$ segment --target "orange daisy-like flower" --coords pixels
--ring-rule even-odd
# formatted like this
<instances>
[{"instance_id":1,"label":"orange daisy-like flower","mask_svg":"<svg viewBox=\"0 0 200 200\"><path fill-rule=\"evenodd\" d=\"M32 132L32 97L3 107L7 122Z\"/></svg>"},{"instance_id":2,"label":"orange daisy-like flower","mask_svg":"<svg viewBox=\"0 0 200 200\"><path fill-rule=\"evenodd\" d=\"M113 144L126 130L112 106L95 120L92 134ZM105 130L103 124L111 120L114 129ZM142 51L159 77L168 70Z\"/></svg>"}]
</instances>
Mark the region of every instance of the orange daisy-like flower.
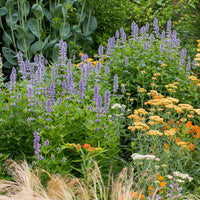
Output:
<instances>
[{"instance_id":1,"label":"orange daisy-like flower","mask_svg":"<svg viewBox=\"0 0 200 200\"><path fill-rule=\"evenodd\" d=\"M166 185L166 181L165 183L164 181L160 183L160 185L163 189Z\"/></svg>"},{"instance_id":2,"label":"orange daisy-like flower","mask_svg":"<svg viewBox=\"0 0 200 200\"><path fill-rule=\"evenodd\" d=\"M158 180L160 181L164 180L164 177L162 176L158 176Z\"/></svg>"}]
</instances>

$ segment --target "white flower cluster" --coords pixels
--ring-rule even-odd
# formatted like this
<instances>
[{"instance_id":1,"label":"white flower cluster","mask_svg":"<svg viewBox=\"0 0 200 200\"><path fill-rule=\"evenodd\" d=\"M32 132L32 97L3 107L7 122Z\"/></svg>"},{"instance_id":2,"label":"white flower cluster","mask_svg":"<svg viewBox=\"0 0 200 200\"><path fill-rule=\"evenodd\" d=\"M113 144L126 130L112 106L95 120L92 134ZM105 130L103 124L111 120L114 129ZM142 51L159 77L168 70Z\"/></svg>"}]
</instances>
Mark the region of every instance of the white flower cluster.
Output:
<instances>
[{"instance_id":1,"label":"white flower cluster","mask_svg":"<svg viewBox=\"0 0 200 200\"><path fill-rule=\"evenodd\" d=\"M143 155L136 153L135 153L131 155L131 158L134 160L145 160L143 159L150 160L157 160L155 155L151 155L147 154L148 155Z\"/></svg>"},{"instance_id":2,"label":"white flower cluster","mask_svg":"<svg viewBox=\"0 0 200 200\"><path fill-rule=\"evenodd\" d=\"M121 104L118 103L114 104L111 108L113 109L118 108L122 109L120 108L126 108L126 106L124 104L120 105Z\"/></svg>"},{"instance_id":3,"label":"white flower cluster","mask_svg":"<svg viewBox=\"0 0 200 200\"><path fill-rule=\"evenodd\" d=\"M184 179L188 179L189 181L190 182L194 179L187 174L184 174L177 171L175 172L173 172L173 176L175 177L179 177Z\"/></svg>"}]
</instances>

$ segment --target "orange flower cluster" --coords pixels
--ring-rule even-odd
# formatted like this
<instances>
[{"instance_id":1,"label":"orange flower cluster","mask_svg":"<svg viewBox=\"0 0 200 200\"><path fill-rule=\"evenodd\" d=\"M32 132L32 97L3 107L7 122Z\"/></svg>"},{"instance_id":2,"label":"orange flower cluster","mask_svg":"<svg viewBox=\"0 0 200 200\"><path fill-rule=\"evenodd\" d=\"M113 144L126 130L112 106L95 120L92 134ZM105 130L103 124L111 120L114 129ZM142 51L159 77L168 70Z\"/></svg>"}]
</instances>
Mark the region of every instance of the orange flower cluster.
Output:
<instances>
[{"instance_id":1,"label":"orange flower cluster","mask_svg":"<svg viewBox=\"0 0 200 200\"><path fill-rule=\"evenodd\" d=\"M187 149L188 150L194 150L195 149L195 145L189 142L190 141L185 142L181 140L181 139L176 137L175 140L175 141L177 145L182 147L183 148Z\"/></svg>"},{"instance_id":2,"label":"orange flower cluster","mask_svg":"<svg viewBox=\"0 0 200 200\"><path fill-rule=\"evenodd\" d=\"M197 125L192 125L192 123L193 122L189 121L185 124L185 128L186 126L188 128L188 132L195 138L200 138L200 127Z\"/></svg>"},{"instance_id":3,"label":"orange flower cluster","mask_svg":"<svg viewBox=\"0 0 200 200\"><path fill-rule=\"evenodd\" d=\"M135 200L137 199L138 200L139 197L140 200L144 200L145 198L144 194L140 194L137 192L132 192L131 190L130 195L130 199L129 198L128 196L128 199L129 200ZM126 200L128 200L126 199L124 199L124 197L125 196L121 195L121 200Z\"/></svg>"},{"instance_id":4,"label":"orange flower cluster","mask_svg":"<svg viewBox=\"0 0 200 200\"><path fill-rule=\"evenodd\" d=\"M91 145L86 143L82 146L79 144L77 145L73 143L67 143L66 145L70 148L77 148L75 149L80 150L82 148L86 150L86 151L95 152L102 150L101 148L97 148L91 147Z\"/></svg>"}]
</instances>

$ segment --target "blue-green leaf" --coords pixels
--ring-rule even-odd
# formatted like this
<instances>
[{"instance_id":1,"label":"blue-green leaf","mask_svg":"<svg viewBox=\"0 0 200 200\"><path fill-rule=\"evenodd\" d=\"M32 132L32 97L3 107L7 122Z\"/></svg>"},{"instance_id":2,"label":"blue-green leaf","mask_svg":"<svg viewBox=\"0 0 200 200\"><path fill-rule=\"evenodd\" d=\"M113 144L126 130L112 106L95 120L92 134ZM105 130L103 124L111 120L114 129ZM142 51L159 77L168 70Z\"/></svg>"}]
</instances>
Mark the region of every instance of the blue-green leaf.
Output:
<instances>
[{"instance_id":1,"label":"blue-green leaf","mask_svg":"<svg viewBox=\"0 0 200 200\"><path fill-rule=\"evenodd\" d=\"M40 37L38 34L37 24L37 20L33 18L32 17L29 21L29 27L32 33L38 38Z\"/></svg>"},{"instance_id":2,"label":"blue-green leaf","mask_svg":"<svg viewBox=\"0 0 200 200\"><path fill-rule=\"evenodd\" d=\"M65 24L66 25L61 25L60 29L59 33L60 31L60 37L64 40L70 37L71 36L70 31L70 25L67 21Z\"/></svg>"},{"instance_id":3,"label":"blue-green leaf","mask_svg":"<svg viewBox=\"0 0 200 200\"><path fill-rule=\"evenodd\" d=\"M1 8L0 9L0 16L6 15L8 11L6 8L7 7L3 7Z\"/></svg>"},{"instance_id":4,"label":"blue-green leaf","mask_svg":"<svg viewBox=\"0 0 200 200\"><path fill-rule=\"evenodd\" d=\"M32 9L32 11L36 18L37 18L41 19L42 18L44 14L43 15L43 10L41 6L38 4L33 4Z\"/></svg>"},{"instance_id":5,"label":"blue-green leaf","mask_svg":"<svg viewBox=\"0 0 200 200\"><path fill-rule=\"evenodd\" d=\"M13 65L17 65L17 58L16 60L17 56L17 53L9 48L5 47L2 48L3 54L3 55L9 63Z\"/></svg>"},{"instance_id":6,"label":"blue-green leaf","mask_svg":"<svg viewBox=\"0 0 200 200\"><path fill-rule=\"evenodd\" d=\"M87 17L84 21L83 24L83 31L86 35L90 35L97 27L97 22L96 17L92 16L88 19Z\"/></svg>"}]
</instances>

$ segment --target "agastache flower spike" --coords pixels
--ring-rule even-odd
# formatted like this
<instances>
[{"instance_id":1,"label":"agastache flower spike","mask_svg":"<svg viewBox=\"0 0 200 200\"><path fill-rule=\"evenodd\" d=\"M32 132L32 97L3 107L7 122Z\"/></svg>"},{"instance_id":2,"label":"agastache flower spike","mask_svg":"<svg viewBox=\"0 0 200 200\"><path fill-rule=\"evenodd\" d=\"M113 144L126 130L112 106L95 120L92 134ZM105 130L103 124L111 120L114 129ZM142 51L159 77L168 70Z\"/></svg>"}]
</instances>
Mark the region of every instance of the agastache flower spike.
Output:
<instances>
[{"instance_id":1,"label":"agastache flower spike","mask_svg":"<svg viewBox=\"0 0 200 200\"><path fill-rule=\"evenodd\" d=\"M79 82L79 93L80 99L83 99L84 91L83 93L84 88L84 84L82 80Z\"/></svg>"},{"instance_id":2,"label":"agastache flower spike","mask_svg":"<svg viewBox=\"0 0 200 200\"><path fill-rule=\"evenodd\" d=\"M97 101L98 98L99 88L98 84L95 84L94 91L94 96L93 101Z\"/></svg>"},{"instance_id":3,"label":"agastache flower spike","mask_svg":"<svg viewBox=\"0 0 200 200\"><path fill-rule=\"evenodd\" d=\"M55 91L55 84L53 83L51 83L50 88L50 95L51 99L54 99Z\"/></svg>"},{"instance_id":4,"label":"agastache flower spike","mask_svg":"<svg viewBox=\"0 0 200 200\"><path fill-rule=\"evenodd\" d=\"M68 82L67 80L69 93L70 95L73 91L73 85L72 76L71 72L68 76Z\"/></svg>"},{"instance_id":5,"label":"agastache flower spike","mask_svg":"<svg viewBox=\"0 0 200 200\"><path fill-rule=\"evenodd\" d=\"M56 71L54 67L53 66L51 73L51 82L54 83L55 83L56 75Z\"/></svg>"},{"instance_id":6,"label":"agastache flower spike","mask_svg":"<svg viewBox=\"0 0 200 200\"><path fill-rule=\"evenodd\" d=\"M116 92L117 92L118 88L118 78L117 73L114 77L114 86L113 91Z\"/></svg>"},{"instance_id":7,"label":"agastache flower spike","mask_svg":"<svg viewBox=\"0 0 200 200\"><path fill-rule=\"evenodd\" d=\"M102 108L102 98L99 94L97 101L97 109L99 112Z\"/></svg>"},{"instance_id":8,"label":"agastache flower spike","mask_svg":"<svg viewBox=\"0 0 200 200\"><path fill-rule=\"evenodd\" d=\"M99 56L102 57L103 55L103 45L101 44L98 49Z\"/></svg>"},{"instance_id":9,"label":"agastache flower spike","mask_svg":"<svg viewBox=\"0 0 200 200\"><path fill-rule=\"evenodd\" d=\"M63 79L62 85L62 89L65 90L67 89L66 81L64 80Z\"/></svg>"},{"instance_id":10,"label":"agastache flower spike","mask_svg":"<svg viewBox=\"0 0 200 200\"><path fill-rule=\"evenodd\" d=\"M109 108L110 96L110 92L107 90L105 93L105 95L104 108L105 113Z\"/></svg>"},{"instance_id":11,"label":"agastache flower spike","mask_svg":"<svg viewBox=\"0 0 200 200\"><path fill-rule=\"evenodd\" d=\"M115 34L116 39L119 39L119 31L117 30Z\"/></svg>"},{"instance_id":12,"label":"agastache flower spike","mask_svg":"<svg viewBox=\"0 0 200 200\"><path fill-rule=\"evenodd\" d=\"M34 91L32 85L28 84L27 86L28 92L28 100L31 101L31 100L34 96Z\"/></svg>"},{"instance_id":13,"label":"agastache flower spike","mask_svg":"<svg viewBox=\"0 0 200 200\"><path fill-rule=\"evenodd\" d=\"M18 64L20 67L20 72L21 70L21 63L23 60L23 56L21 51L19 51L18 54Z\"/></svg>"}]
</instances>

